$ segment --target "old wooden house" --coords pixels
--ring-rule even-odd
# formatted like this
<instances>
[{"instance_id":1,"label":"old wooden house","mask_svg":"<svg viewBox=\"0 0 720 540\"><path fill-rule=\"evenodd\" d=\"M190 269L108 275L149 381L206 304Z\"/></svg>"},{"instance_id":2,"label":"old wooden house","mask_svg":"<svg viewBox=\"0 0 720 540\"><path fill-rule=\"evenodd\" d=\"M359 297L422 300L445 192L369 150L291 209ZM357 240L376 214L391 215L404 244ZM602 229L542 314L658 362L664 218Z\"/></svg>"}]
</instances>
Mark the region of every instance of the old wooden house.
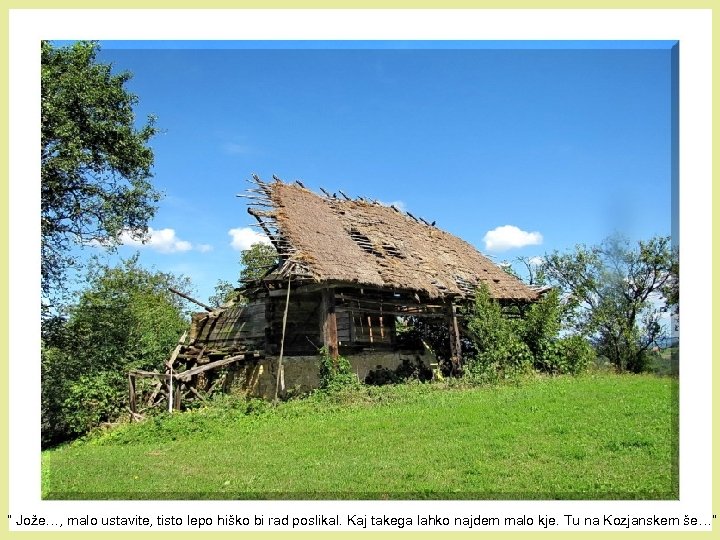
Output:
<instances>
[{"instance_id":1,"label":"old wooden house","mask_svg":"<svg viewBox=\"0 0 720 540\"><path fill-rule=\"evenodd\" d=\"M433 353L416 346L413 351L397 337L397 321L430 320L443 326L449 336L450 350L445 353L456 370L462 362L457 308L471 300L477 285L484 282L493 297L505 303L532 302L538 293L501 269L466 242L407 212L366 199L314 193L298 183L266 182L254 176L251 188L243 196L249 203L248 210L278 252L278 263L259 280L246 284L240 292L244 302L194 314L190 331L168 362L165 381L175 381L175 401L198 394L199 385L208 390L214 378L207 376L218 368L231 366L222 382L226 386L231 378L252 394L266 396L310 389L318 385L318 354L322 348L332 357L346 357L361 380L378 367L392 369L409 360L433 364Z\"/></svg>"}]
</instances>

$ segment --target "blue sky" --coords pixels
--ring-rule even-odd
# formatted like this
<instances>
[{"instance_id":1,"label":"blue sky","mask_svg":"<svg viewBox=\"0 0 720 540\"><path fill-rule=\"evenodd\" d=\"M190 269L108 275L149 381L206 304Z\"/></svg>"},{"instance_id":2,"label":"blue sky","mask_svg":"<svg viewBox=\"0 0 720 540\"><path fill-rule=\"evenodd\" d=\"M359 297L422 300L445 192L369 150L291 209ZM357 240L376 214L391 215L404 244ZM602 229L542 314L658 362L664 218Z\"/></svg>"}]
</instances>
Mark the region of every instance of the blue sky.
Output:
<instances>
[{"instance_id":1,"label":"blue sky","mask_svg":"<svg viewBox=\"0 0 720 540\"><path fill-rule=\"evenodd\" d=\"M671 234L671 42L399 42L302 43L104 42L98 59L135 74L127 87L139 97L138 120L152 113L163 132L151 142L155 153L154 184L166 194L152 223L154 240L142 247L121 246L119 256L128 256L139 249L144 265L189 276L199 299L206 301L218 279L235 280L239 270L239 250L250 239L245 229L253 222L242 199L234 196L250 186L245 180L255 173L268 180L274 174L287 181L298 179L318 193L319 187L394 203L465 239L498 262L596 243L617 230L632 239Z\"/></svg>"}]
</instances>

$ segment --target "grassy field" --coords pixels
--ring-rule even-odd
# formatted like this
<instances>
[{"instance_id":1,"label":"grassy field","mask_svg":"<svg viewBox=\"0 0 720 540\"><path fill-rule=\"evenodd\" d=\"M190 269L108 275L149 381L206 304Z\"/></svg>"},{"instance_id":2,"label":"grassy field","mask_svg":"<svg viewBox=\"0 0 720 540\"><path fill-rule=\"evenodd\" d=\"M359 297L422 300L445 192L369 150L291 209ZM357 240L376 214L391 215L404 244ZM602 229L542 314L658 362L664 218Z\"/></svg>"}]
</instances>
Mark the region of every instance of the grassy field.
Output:
<instances>
[{"instance_id":1,"label":"grassy field","mask_svg":"<svg viewBox=\"0 0 720 540\"><path fill-rule=\"evenodd\" d=\"M674 499L678 497L677 440L677 379L662 377L605 374L575 378L539 378L514 385L480 388L454 388L424 384L368 389L360 396L344 399L314 398L289 402L273 407L253 402L249 412L245 402L158 417L139 424L126 425L85 440L42 453L42 494L46 499L422 499Z\"/></svg>"}]
</instances>

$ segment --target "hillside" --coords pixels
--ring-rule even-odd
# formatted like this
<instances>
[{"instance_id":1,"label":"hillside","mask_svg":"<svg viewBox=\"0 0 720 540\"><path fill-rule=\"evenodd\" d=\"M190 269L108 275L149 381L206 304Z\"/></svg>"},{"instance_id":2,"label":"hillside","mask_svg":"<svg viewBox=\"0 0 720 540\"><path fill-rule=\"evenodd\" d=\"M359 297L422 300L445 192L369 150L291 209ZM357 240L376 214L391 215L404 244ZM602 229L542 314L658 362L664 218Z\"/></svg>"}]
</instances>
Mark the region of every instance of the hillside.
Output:
<instances>
[{"instance_id":1,"label":"hillside","mask_svg":"<svg viewBox=\"0 0 720 540\"><path fill-rule=\"evenodd\" d=\"M480 388L449 388L437 383L366 389L351 396L317 397L271 406L262 402L234 400L182 414L163 415L139 424L125 425L84 440L42 453L42 493L46 499L294 499L298 498L385 499L452 498L475 499L509 498L514 499L666 499L678 497L677 450L677 380L661 376L607 375L531 379L520 384Z\"/></svg>"}]
</instances>

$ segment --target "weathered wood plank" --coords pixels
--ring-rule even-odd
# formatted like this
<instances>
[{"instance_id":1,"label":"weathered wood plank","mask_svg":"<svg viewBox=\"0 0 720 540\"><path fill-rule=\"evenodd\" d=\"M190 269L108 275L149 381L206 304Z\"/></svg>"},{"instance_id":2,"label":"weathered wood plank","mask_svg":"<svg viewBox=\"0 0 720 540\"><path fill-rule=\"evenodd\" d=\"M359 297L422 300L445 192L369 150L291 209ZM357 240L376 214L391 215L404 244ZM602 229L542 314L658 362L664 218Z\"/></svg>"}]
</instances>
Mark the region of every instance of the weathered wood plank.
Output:
<instances>
[{"instance_id":1,"label":"weathered wood plank","mask_svg":"<svg viewBox=\"0 0 720 540\"><path fill-rule=\"evenodd\" d=\"M137 412L136 404L136 400L135 375L131 373L128 375L129 393L129 406L130 410L133 415Z\"/></svg>"},{"instance_id":2,"label":"weathered wood plank","mask_svg":"<svg viewBox=\"0 0 720 540\"><path fill-rule=\"evenodd\" d=\"M335 309L335 297L334 292L330 289L322 289L322 299L321 318L323 342L329 356L336 362L339 354L338 347L338 338L337 323Z\"/></svg>"},{"instance_id":3,"label":"weathered wood plank","mask_svg":"<svg viewBox=\"0 0 720 540\"><path fill-rule=\"evenodd\" d=\"M175 375L174 378L181 381L189 381L191 377L208 370L219 368L244 359L246 358L246 354L242 354L222 359L217 361L202 365L200 365Z\"/></svg>"},{"instance_id":4,"label":"weathered wood plank","mask_svg":"<svg viewBox=\"0 0 720 540\"><path fill-rule=\"evenodd\" d=\"M155 400L159 393L162 388L163 385L161 381L158 381L153 391L147 401L147 405L151 406L152 405L154 404Z\"/></svg>"},{"instance_id":5,"label":"weathered wood plank","mask_svg":"<svg viewBox=\"0 0 720 540\"><path fill-rule=\"evenodd\" d=\"M175 389L174 396L174 400L173 409L179 411L181 406L182 394L182 389L180 385L178 385Z\"/></svg>"},{"instance_id":6,"label":"weathered wood plank","mask_svg":"<svg viewBox=\"0 0 720 540\"><path fill-rule=\"evenodd\" d=\"M213 308L197 300L182 292L177 290L172 287L168 287L168 290L181 297L204 308L206 311L211 312L215 310Z\"/></svg>"},{"instance_id":7,"label":"weathered wood plank","mask_svg":"<svg viewBox=\"0 0 720 540\"><path fill-rule=\"evenodd\" d=\"M137 376L152 377L162 379L166 379L171 376L167 373L151 372L143 370L131 370L130 373Z\"/></svg>"},{"instance_id":8,"label":"weathered wood plank","mask_svg":"<svg viewBox=\"0 0 720 540\"><path fill-rule=\"evenodd\" d=\"M456 306L451 304L449 307L449 313L448 324L450 336L451 361L453 372L458 373L462 362L461 344L456 314Z\"/></svg>"}]
</instances>

